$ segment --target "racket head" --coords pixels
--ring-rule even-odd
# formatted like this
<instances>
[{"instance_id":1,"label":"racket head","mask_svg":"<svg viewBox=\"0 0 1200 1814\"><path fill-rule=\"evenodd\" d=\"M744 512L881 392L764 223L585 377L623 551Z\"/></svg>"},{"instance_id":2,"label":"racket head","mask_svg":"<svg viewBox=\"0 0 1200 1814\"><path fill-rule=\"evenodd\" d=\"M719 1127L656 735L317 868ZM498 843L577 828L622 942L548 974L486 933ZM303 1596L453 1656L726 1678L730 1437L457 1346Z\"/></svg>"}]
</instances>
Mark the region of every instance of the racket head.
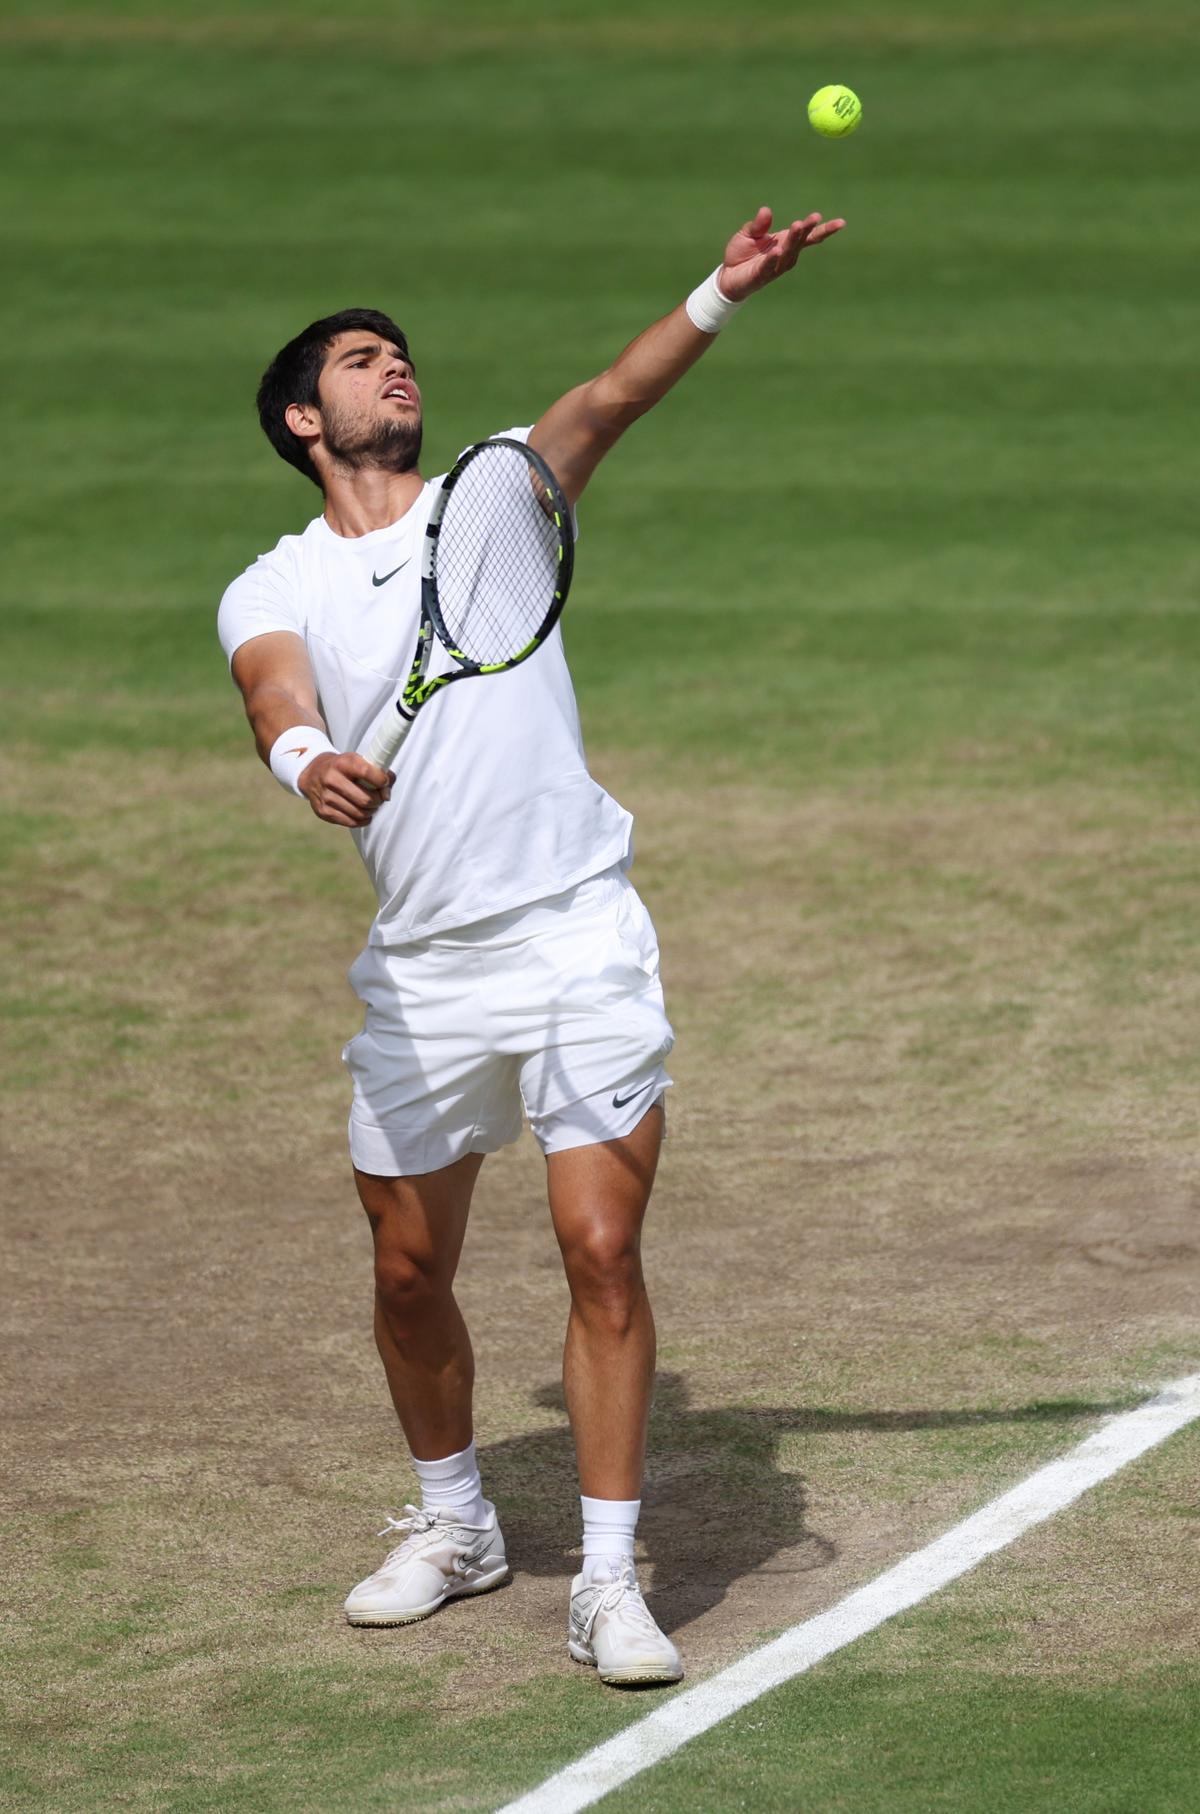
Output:
<instances>
[{"instance_id":1,"label":"racket head","mask_svg":"<svg viewBox=\"0 0 1200 1814\"><path fill-rule=\"evenodd\" d=\"M446 477L429 518L422 555L422 602L439 640L465 673L501 672L528 658L548 638L563 610L573 574L574 536L570 506L548 463L525 443L506 436L469 447Z\"/></svg>"}]
</instances>

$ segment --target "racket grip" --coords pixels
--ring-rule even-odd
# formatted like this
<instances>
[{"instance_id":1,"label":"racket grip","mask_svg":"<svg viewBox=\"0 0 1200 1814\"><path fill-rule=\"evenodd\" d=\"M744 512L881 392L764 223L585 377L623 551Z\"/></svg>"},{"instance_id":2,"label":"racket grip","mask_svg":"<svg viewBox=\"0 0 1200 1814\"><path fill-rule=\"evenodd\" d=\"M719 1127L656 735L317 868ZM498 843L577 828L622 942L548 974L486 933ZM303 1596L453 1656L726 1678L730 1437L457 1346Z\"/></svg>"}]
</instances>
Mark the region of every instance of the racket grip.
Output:
<instances>
[{"instance_id":1,"label":"racket grip","mask_svg":"<svg viewBox=\"0 0 1200 1814\"><path fill-rule=\"evenodd\" d=\"M368 760L382 768L389 770L413 723L413 716L405 714L398 705L386 715L376 730L366 753Z\"/></svg>"}]
</instances>

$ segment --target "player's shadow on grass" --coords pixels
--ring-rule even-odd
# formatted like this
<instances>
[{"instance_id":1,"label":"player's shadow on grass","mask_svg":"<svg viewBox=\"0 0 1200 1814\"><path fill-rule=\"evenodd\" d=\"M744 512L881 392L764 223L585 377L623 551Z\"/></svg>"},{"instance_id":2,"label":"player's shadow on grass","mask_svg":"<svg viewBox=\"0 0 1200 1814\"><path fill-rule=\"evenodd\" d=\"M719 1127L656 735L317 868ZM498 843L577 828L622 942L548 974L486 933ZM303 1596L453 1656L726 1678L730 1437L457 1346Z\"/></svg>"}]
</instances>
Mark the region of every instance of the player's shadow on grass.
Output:
<instances>
[{"instance_id":1,"label":"player's shadow on grass","mask_svg":"<svg viewBox=\"0 0 1200 1814\"><path fill-rule=\"evenodd\" d=\"M721 1602L733 1581L756 1570L789 1575L825 1568L837 1557L836 1545L808 1526L804 1479L780 1467L779 1441L794 1434L887 1433L1034 1423L1069 1423L1128 1408L1128 1402L1043 1401L1011 1409L838 1412L798 1407L726 1407L705 1410L689 1406L686 1382L678 1373L658 1375L651 1424L644 1504L639 1536L654 1567L654 1607L668 1630L686 1624ZM573 1448L564 1414L562 1424L487 1447L482 1458L485 1489L500 1507L509 1555L516 1571L539 1575L566 1575L578 1567L578 1548L570 1549L563 1534L578 1531L578 1488ZM560 1386L540 1387L533 1401L542 1408L564 1411Z\"/></svg>"}]
</instances>

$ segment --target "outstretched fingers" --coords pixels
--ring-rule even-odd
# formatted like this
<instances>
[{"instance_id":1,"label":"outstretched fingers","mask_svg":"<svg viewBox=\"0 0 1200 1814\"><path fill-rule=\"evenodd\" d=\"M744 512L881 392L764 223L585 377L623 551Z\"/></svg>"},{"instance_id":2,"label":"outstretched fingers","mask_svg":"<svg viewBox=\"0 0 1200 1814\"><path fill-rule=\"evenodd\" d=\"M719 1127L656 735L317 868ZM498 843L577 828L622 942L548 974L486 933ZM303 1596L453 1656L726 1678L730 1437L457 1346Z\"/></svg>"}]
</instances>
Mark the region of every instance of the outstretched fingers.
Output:
<instances>
[{"instance_id":1,"label":"outstretched fingers","mask_svg":"<svg viewBox=\"0 0 1200 1814\"><path fill-rule=\"evenodd\" d=\"M845 227L846 221L840 218L824 222L819 214L813 218L814 224L800 223L806 229L801 236L801 248L820 243Z\"/></svg>"},{"instance_id":2,"label":"outstretched fingers","mask_svg":"<svg viewBox=\"0 0 1200 1814\"><path fill-rule=\"evenodd\" d=\"M844 227L846 223L840 218L825 222L820 213L814 213L802 220L794 221L786 231L779 236L783 243L780 270L787 270L793 267L801 251L807 247L818 245Z\"/></svg>"},{"instance_id":3,"label":"outstretched fingers","mask_svg":"<svg viewBox=\"0 0 1200 1814\"><path fill-rule=\"evenodd\" d=\"M819 245L847 225L841 216L827 222L817 211L777 231L771 231L772 210L764 205L731 239L727 245L719 279L723 292L730 301L742 301L793 268L800 253L805 247Z\"/></svg>"}]
</instances>

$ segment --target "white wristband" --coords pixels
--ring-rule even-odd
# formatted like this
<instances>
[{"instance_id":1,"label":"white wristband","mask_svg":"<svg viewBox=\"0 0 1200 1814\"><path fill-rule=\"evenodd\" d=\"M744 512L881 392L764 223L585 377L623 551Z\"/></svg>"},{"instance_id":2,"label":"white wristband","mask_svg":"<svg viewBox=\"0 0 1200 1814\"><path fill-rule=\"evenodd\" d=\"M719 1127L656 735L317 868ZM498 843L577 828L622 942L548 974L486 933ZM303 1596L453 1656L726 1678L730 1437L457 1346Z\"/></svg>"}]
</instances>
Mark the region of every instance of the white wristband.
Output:
<instances>
[{"instance_id":1,"label":"white wristband","mask_svg":"<svg viewBox=\"0 0 1200 1814\"><path fill-rule=\"evenodd\" d=\"M705 333L716 334L737 311L743 306L743 302L730 300L720 289L718 279L720 266L687 297L685 304L687 314L695 326Z\"/></svg>"},{"instance_id":2,"label":"white wristband","mask_svg":"<svg viewBox=\"0 0 1200 1814\"><path fill-rule=\"evenodd\" d=\"M281 785L299 795L299 776L318 755L328 752L336 753L336 747L322 730L312 726L302 725L289 728L273 744L269 758L269 767Z\"/></svg>"}]
</instances>

